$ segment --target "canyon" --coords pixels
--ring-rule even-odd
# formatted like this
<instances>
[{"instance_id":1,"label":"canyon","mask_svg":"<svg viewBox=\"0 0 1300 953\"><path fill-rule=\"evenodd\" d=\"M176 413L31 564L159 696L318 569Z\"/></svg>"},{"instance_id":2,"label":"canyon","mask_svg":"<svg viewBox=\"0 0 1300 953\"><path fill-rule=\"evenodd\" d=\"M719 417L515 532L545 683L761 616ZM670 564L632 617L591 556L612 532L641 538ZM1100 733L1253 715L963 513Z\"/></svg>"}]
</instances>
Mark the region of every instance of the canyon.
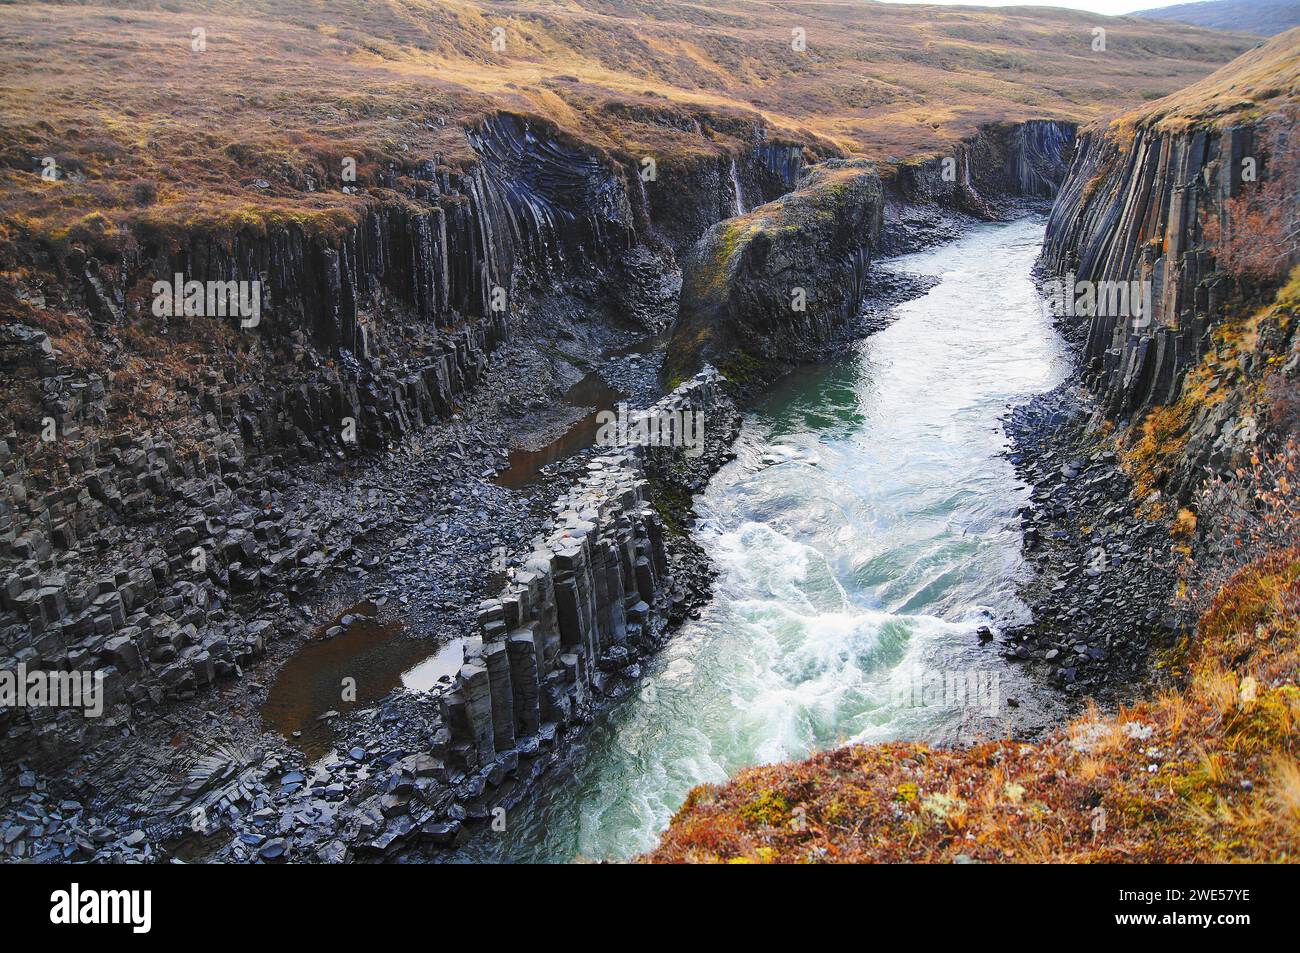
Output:
<instances>
[{"instance_id":1,"label":"canyon","mask_svg":"<svg viewBox=\"0 0 1300 953\"><path fill-rule=\"evenodd\" d=\"M304 29L319 12L307 2L265 29L285 56L246 90L201 60L197 113L248 111L240 141L203 143L215 158L202 169L160 134L159 106L128 82L39 118L15 118L4 167L0 349L6 403L0 437L0 653L5 667L102 674L105 716L49 708L0 711L4 763L0 845L6 860L441 860L556 784L679 628L708 607L718 571L697 539L693 500L730 459L749 404L798 365L830 358L883 325L882 314L927 290L879 262L958 238L983 222L1048 212L1043 266L1084 279L1150 282L1153 329L1102 316L1060 332L1078 345L1088 396L1052 394L1052 428L1035 419L1019 430L1016 467L1036 494L1021 519L1041 591L1027 597L1036 621L1005 630L1007 657L1041 667L1074 706L1085 686L1126 696L1146 675L1152 641L1187 628L1158 609L1173 577L1120 563L1087 605L1105 639L1073 644L1061 635L1082 608L1052 595L1094 540L1060 538L1072 492L1051 483L1062 447L1084 435L1166 426L1180 448L1122 462L1104 447L1083 468L1113 508L1129 496L1154 519L1176 519L1206 477L1251 457L1272 375L1295 373L1289 324L1249 335L1259 354L1212 374L1227 398L1154 417L1179 401L1235 308L1269 299L1279 280L1230 281L1217 267L1202 223L1243 194L1242 158L1284 154L1294 85L1294 36L1248 52L1251 40L1173 25L1141 25L1164 43L1163 95L1243 51L1229 93L1213 77L1115 126L1083 126L1131 96L1123 64L1107 63L1094 100L1032 107L981 86L972 107L917 125L841 98L803 123L804 97L843 65L791 59L786 94L720 92L726 69L761 72L761 56L730 62L725 31L749 10L674 8L717 56L713 71L662 39L636 47L612 12L547 13L516 3L503 16L527 52L495 66L481 45L494 21L478 4L412 5L446 27L435 41L419 19L376 33L369 4L344 4L334 33ZM164 76L168 46L201 14L216 52L262 53L246 8L152 12L127 4L32 9L20 4L3 28L13 63L48 45L36 17L55 15L70 32L105 30L97 55L117 59L114 36L133 36L142 71ZM650 421L703 414L704 446L590 446L565 438L593 409L593 391ZM259 322L155 306L153 281L179 274L192 281L257 287ZM300 653L359 638L406 646L372 672L343 659L323 674L291 666ZM697 858L689 838L716 803L695 792L660 856L712 859L755 854L749 834ZM936 57L970 58L971 13L933 11L925 26ZM1131 626L1114 593L1137 586L1156 617L1123 648L1109 637ZM354 86L336 100L291 73L313 59L331 62ZM288 674L319 682L279 731L268 727ZM281 143L261 117L276 83L304 137ZM933 97L930 74L891 78L887 105ZM643 53L615 70L587 27ZM1064 21L1056 10L1009 23L1029 37ZM877 35L882 9L845 22L851 39ZM417 691L400 687L412 664L437 661L436 674ZM501 478L515 451L541 458L535 469ZM74 86L96 75L91 57L64 67ZM771 32L790 33L771 5L755 5ZM307 141L305 130L334 124L340 141ZM1068 20L1086 50L1090 19ZM1215 103L1215 114L1191 116L1187 101ZM141 122L139 138L109 112ZM561 43L582 63L545 52Z\"/></svg>"},{"instance_id":2,"label":"canyon","mask_svg":"<svg viewBox=\"0 0 1300 953\"><path fill-rule=\"evenodd\" d=\"M1076 347L1079 378L1014 410L1006 426L1018 472L1035 489L1021 513L1025 550L1037 573L1023 592L1034 622L1004 632L1006 658L1050 677L1069 693L1084 681L1092 698L1124 701L1111 712L1089 708L1031 743L988 739L957 750L909 741L840 747L800 762L753 768L722 784L696 787L648 860L675 862L851 862L912 860L965 863L1029 860L1080 862L1288 861L1300 834L1285 805L1294 760L1296 519L1288 499L1294 462L1298 350L1295 334L1294 230L1296 208L1290 181L1295 130L1295 30L1176 95L1081 132L1074 159L1046 227L1042 273L1075 276L1081 281L1140 281L1151 286L1155 314L1056 314L1061 334ZM1263 155L1273 184L1256 190L1254 174ZM1127 691L1107 691L1124 671L1138 675ZM1247 215L1275 201L1274 215Z\"/></svg>"}]
</instances>

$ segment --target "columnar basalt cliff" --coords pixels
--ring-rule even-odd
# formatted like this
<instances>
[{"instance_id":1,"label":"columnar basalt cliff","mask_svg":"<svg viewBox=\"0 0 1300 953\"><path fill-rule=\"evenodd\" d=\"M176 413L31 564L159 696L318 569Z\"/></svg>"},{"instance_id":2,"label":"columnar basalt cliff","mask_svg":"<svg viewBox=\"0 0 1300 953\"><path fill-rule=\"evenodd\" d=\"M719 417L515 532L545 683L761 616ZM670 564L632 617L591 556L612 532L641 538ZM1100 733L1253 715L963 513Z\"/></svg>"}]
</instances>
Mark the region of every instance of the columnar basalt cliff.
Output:
<instances>
[{"instance_id":1,"label":"columnar basalt cliff","mask_svg":"<svg viewBox=\"0 0 1300 953\"><path fill-rule=\"evenodd\" d=\"M1087 324L1082 358L1109 417L1122 420L1175 398L1184 373L1200 359L1209 325L1222 318L1229 283L1215 270L1212 250L1204 238L1204 227L1241 188L1242 158L1256 153L1258 136L1255 124L1208 131L1168 132L1139 128L1128 143L1097 129L1082 136L1078 159L1050 219L1045 246L1045 261L1053 273L1072 272L1080 282L1150 283L1152 313L1132 313L1142 309L1098 307L1098 314L1078 316Z\"/></svg>"},{"instance_id":2,"label":"columnar basalt cliff","mask_svg":"<svg viewBox=\"0 0 1300 953\"><path fill-rule=\"evenodd\" d=\"M1098 397L1094 429L1109 421L1128 439L1140 491L1182 502L1207 476L1226 471L1254 452L1266 428L1257 397L1271 368L1284 362L1293 342L1291 324L1278 313L1259 321L1249 316L1267 306L1298 257L1294 237L1285 236L1294 199L1281 181L1295 172L1295 104L1287 97L1285 70L1274 73L1274 88L1257 100L1233 104L1240 112L1201 118L1143 112L1086 132L1048 226L1043 260L1050 274L1064 277L1071 310L1061 317L1068 333L1079 341L1083 375ZM1288 49L1286 37L1244 58L1239 71ZM1252 244L1257 262L1245 268L1232 259L1232 244ZM1250 205L1271 204L1268 215L1252 221Z\"/></svg>"},{"instance_id":3,"label":"columnar basalt cliff","mask_svg":"<svg viewBox=\"0 0 1300 953\"><path fill-rule=\"evenodd\" d=\"M885 178L885 206L880 255L906 254L955 235L952 211L979 219L1003 219L1035 204L1046 204L1055 196L1069 168L1074 152L1077 124L1061 120L1038 119L1021 122L982 125L977 133L954 144L948 153L898 162Z\"/></svg>"},{"instance_id":4,"label":"columnar basalt cliff","mask_svg":"<svg viewBox=\"0 0 1300 953\"><path fill-rule=\"evenodd\" d=\"M1055 199L1073 157L1077 123L1044 119L985 126L974 136L955 144L951 154L900 164L891 179L893 191L907 203L933 202L983 217L997 217L999 204L1012 197Z\"/></svg>"}]
</instances>

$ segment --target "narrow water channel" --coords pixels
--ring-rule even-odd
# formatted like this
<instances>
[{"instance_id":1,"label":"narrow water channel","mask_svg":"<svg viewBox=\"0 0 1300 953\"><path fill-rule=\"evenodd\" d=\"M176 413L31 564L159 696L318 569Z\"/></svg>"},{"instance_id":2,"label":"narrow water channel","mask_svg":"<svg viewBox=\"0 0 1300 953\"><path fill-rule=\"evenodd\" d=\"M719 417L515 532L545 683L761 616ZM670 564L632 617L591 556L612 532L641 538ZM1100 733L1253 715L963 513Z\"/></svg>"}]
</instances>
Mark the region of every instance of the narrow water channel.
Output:
<instances>
[{"instance_id":1,"label":"narrow water channel","mask_svg":"<svg viewBox=\"0 0 1300 953\"><path fill-rule=\"evenodd\" d=\"M734 462L722 469L699 500L697 537L720 568L715 597L700 619L685 626L646 668L643 687L593 727L572 775L508 818L505 832L479 832L459 858L557 862L629 858L651 847L691 787L702 782L721 782L748 765L794 758L845 742L911 738L946 744L1006 734L1008 697L1018 700L1017 717L1053 717L1052 704L978 639L976 628L1023 614L1014 586L1022 567L1016 512L1028 496L1005 457L1001 419L1008 405L1058 384L1067 370L1064 347L1039 309L1029 273L1044 232L1040 220L981 226L957 242L896 260L886 267L938 278L930 292L897 308L896 320L837 364L804 369L747 415ZM967 692L933 689L960 683Z\"/></svg>"}]
</instances>

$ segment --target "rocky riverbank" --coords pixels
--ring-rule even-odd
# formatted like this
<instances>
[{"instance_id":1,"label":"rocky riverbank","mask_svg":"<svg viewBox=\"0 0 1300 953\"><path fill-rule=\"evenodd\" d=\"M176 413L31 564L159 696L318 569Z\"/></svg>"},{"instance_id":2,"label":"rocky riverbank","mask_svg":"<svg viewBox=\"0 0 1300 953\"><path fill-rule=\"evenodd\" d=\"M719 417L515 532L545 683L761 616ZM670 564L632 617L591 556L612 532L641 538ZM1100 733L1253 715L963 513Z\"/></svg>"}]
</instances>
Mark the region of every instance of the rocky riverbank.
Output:
<instances>
[{"instance_id":1,"label":"rocky riverbank","mask_svg":"<svg viewBox=\"0 0 1300 953\"><path fill-rule=\"evenodd\" d=\"M1169 603L1179 572L1168 528L1138 515L1132 484L1114 448L1087 431L1093 408L1090 397L1074 381L1011 411L1004 425L1012 444L1010 456L1021 479L1033 487L1030 503L1020 514L1024 554L1033 575L1020 592L1034 619L1031 624L1008 627L1001 638L1007 662L1039 669L1075 701L1085 698L1111 704L1151 684L1152 648L1171 643L1180 626Z\"/></svg>"},{"instance_id":2,"label":"rocky riverbank","mask_svg":"<svg viewBox=\"0 0 1300 953\"><path fill-rule=\"evenodd\" d=\"M276 684L245 673L213 690L224 716L177 702L152 719L127 721L111 757L91 756L74 775L49 774L49 767L67 762L33 760L20 766L9 800L7 853L15 859L285 859L339 861L452 842L468 812L455 812L445 772L428 753L446 719L436 699L447 682L419 692L365 684L366 672L358 660L356 694L364 704L347 704L345 686L335 685L333 711L321 711L328 745L308 758L294 740L262 730L259 713ZM353 476L358 485L384 485L394 521L375 540L376 565L351 582L343 581L321 601L286 612L277 622L287 628L258 672L281 665L301 649L347 638L356 627L386 621L389 639L419 640L432 651L474 628L475 608L508 569L506 557L546 526L549 504L588 469L590 451L563 461L522 493L492 486L490 479L502 456L479 438L491 415L483 414L475 428L437 428L404 446L394 458ZM655 612L654 640L707 591L708 578L678 531L668 532L665 556L676 587ZM492 777L493 807L508 808L568 745L590 707L530 750L524 771L513 765ZM662 510L673 524L686 519L682 493L700 482L728 445L726 407L717 405L705 454L658 482ZM400 812L378 802L391 793L411 808ZM643 373L654 379L656 360ZM460 447L443 458L435 452Z\"/></svg>"},{"instance_id":3,"label":"rocky riverbank","mask_svg":"<svg viewBox=\"0 0 1300 953\"><path fill-rule=\"evenodd\" d=\"M1008 656L1047 667L1068 692L1124 698L1123 683L1147 688L1163 674L1152 670L1152 649L1169 647L1188 635L1196 619L1174 597L1195 543L1195 496L1203 484L1232 474L1270 446L1285 442L1293 422L1269 407L1269 395L1285 385L1267 380L1292 348L1286 317L1265 318L1295 242L1263 273L1242 273L1229 222L1244 216L1259 177L1273 176L1269 189L1285 204L1282 178L1292 171L1293 106L1273 87L1257 86L1258 100L1223 109L1218 98L1251 84L1288 55L1289 44L1274 42L1186 92L1081 134L1079 151L1049 219L1042 263L1047 284L1066 283L1072 304L1087 293L1097 296L1088 314L1052 305L1061 333L1076 349L1080 376L1070 386L1014 413L1008 422L1019 472L1037 488L1023 519L1027 555L1040 574L1025 594L1035 609L1035 625L1012 633ZM1251 241L1257 250L1271 248L1267 225L1260 223Z\"/></svg>"}]
</instances>

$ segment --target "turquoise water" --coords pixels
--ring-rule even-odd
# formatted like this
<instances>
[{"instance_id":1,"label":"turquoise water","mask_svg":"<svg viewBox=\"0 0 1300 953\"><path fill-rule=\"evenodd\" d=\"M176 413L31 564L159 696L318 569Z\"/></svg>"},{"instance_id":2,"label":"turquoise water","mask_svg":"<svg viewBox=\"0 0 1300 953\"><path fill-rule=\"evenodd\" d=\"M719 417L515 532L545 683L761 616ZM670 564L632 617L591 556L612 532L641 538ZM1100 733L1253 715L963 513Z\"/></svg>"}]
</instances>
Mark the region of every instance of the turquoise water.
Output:
<instances>
[{"instance_id":1,"label":"turquoise water","mask_svg":"<svg viewBox=\"0 0 1300 953\"><path fill-rule=\"evenodd\" d=\"M461 858L554 862L629 858L651 847L692 786L725 780L748 765L795 758L845 742L911 738L948 743L1006 734L1006 697L1023 699L1020 711L1049 706L975 635L976 627L1024 614L1014 588L1021 567L1017 511L1028 496L1006 459L1001 420L1008 404L1057 385L1067 370L1064 347L1039 308L1029 274L1043 236L1041 221L981 226L956 242L883 265L940 279L927 294L897 308L895 321L837 364L804 369L747 414L734 462L721 469L699 500L697 537L721 570L713 603L646 666L642 687L589 731L587 748L571 775L507 819L506 831L478 833Z\"/></svg>"}]
</instances>

